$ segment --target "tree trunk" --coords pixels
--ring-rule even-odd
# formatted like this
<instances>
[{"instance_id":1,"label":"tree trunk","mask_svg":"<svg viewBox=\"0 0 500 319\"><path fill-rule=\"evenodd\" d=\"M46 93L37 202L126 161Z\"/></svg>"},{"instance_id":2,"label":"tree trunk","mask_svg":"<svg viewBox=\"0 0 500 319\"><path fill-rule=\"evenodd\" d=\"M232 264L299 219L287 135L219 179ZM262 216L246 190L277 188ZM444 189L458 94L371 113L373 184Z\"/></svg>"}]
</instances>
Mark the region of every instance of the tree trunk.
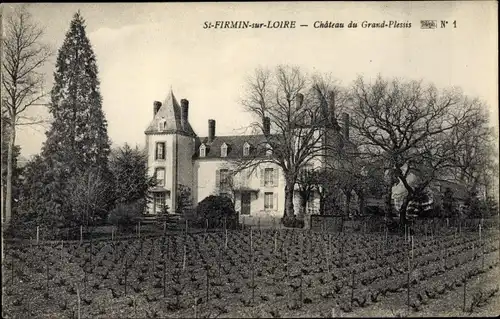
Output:
<instances>
[{"instance_id":1,"label":"tree trunk","mask_svg":"<svg viewBox=\"0 0 500 319\"><path fill-rule=\"evenodd\" d=\"M325 198L324 194L322 194L320 193L319 209L320 215L325 215Z\"/></svg>"},{"instance_id":2,"label":"tree trunk","mask_svg":"<svg viewBox=\"0 0 500 319\"><path fill-rule=\"evenodd\" d=\"M294 210L293 200L294 190L294 184L296 183L287 180L286 182L285 189L285 205L284 218L287 219L292 219L295 217Z\"/></svg>"},{"instance_id":3,"label":"tree trunk","mask_svg":"<svg viewBox=\"0 0 500 319\"><path fill-rule=\"evenodd\" d=\"M2 179L2 222L6 219L4 218L5 210L5 205L4 194L3 187L4 189L3 177Z\"/></svg>"},{"instance_id":4,"label":"tree trunk","mask_svg":"<svg viewBox=\"0 0 500 319\"><path fill-rule=\"evenodd\" d=\"M2 175L1 184L1 202L2 208L1 206L2 216L2 221L6 220L5 219L4 217L5 213L5 186L6 188L5 182L3 177Z\"/></svg>"},{"instance_id":5,"label":"tree trunk","mask_svg":"<svg viewBox=\"0 0 500 319\"><path fill-rule=\"evenodd\" d=\"M406 225L406 214L407 208L409 204L411 197L409 194L407 194L404 199L402 204L399 210L400 220L400 225L401 229L404 229L404 225Z\"/></svg>"},{"instance_id":6,"label":"tree trunk","mask_svg":"<svg viewBox=\"0 0 500 319\"><path fill-rule=\"evenodd\" d=\"M300 202L299 213L298 215L299 219L304 219L306 215L306 212L307 200L306 196L301 195L300 198Z\"/></svg>"},{"instance_id":7,"label":"tree trunk","mask_svg":"<svg viewBox=\"0 0 500 319\"><path fill-rule=\"evenodd\" d=\"M350 204L352 195L351 192L345 192L345 202L344 213L345 217L349 217L350 208Z\"/></svg>"},{"instance_id":8,"label":"tree trunk","mask_svg":"<svg viewBox=\"0 0 500 319\"><path fill-rule=\"evenodd\" d=\"M391 184L387 184L386 187L385 206L385 213L386 221L388 221L392 216L392 186Z\"/></svg>"},{"instance_id":9,"label":"tree trunk","mask_svg":"<svg viewBox=\"0 0 500 319\"><path fill-rule=\"evenodd\" d=\"M300 213L299 211L300 218L298 218L304 220L304 229L309 229L310 216L308 216L307 211L307 201L309 200L309 196L300 196Z\"/></svg>"},{"instance_id":10,"label":"tree trunk","mask_svg":"<svg viewBox=\"0 0 500 319\"><path fill-rule=\"evenodd\" d=\"M364 194L360 192L359 194L358 192L359 207L359 211L360 215L365 215L365 201Z\"/></svg>"},{"instance_id":11,"label":"tree trunk","mask_svg":"<svg viewBox=\"0 0 500 319\"><path fill-rule=\"evenodd\" d=\"M11 122L9 136L9 141L7 159L7 170L6 183L5 206L5 222L9 224L12 214L12 184L13 168L14 170L13 163L13 155L15 144L15 129L14 124L16 119L12 117Z\"/></svg>"}]
</instances>

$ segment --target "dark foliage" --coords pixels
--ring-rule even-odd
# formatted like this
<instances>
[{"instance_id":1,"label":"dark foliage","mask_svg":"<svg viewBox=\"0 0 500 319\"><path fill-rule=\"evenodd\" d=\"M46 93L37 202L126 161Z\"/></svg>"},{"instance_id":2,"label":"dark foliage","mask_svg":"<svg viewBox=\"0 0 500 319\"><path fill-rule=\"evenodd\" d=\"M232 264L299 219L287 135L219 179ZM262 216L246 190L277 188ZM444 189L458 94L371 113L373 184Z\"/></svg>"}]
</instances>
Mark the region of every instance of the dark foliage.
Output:
<instances>
[{"instance_id":1,"label":"dark foliage","mask_svg":"<svg viewBox=\"0 0 500 319\"><path fill-rule=\"evenodd\" d=\"M142 217L144 206L144 200L138 200L131 203L121 203L116 206L109 214L108 218L108 222L116 226L121 230L128 231L133 230L133 228L138 222Z\"/></svg>"},{"instance_id":2,"label":"dark foliage","mask_svg":"<svg viewBox=\"0 0 500 319\"><path fill-rule=\"evenodd\" d=\"M112 152L109 164L110 170L113 176L113 193L115 204L127 204L140 202L144 204L143 211L145 206L151 199L147 189L156 185L155 178L148 176L147 161L147 153L137 147L133 148L126 144Z\"/></svg>"},{"instance_id":3,"label":"dark foliage","mask_svg":"<svg viewBox=\"0 0 500 319\"><path fill-rule=\"evenodd\" d=\"M45 219L49 227L54 227L61 219L65 226L71 226L82 222L82 214L91 215L95 212L82 212L79 206L74 204L73 198L77 197L80 202L86 201L89 205L100 206L99 211L106 211L112 203L112 196L106 197L111 201L103 204L101 196L93 196L105 193L108 186L105 182L109 180L108 157L110 150L110 143L107 132L107 123L102 108L102 100L96 59L90 42L86 34L85 23L79 12L74 15L64 42L58 52L54 77L54 85L51 91L51 102L49 106L49 111L53 119L51 126L47 133L47 139L43 146L41 155L46 167L46 172L42 177L41 181L47 191L35 200L44 204L42 214L48 215ZM83 180L77 176L97 176L103 183L93 184L90 193L94 194L91 198L75 196L80 192L74 192L76 188L85 189L84 185L79 185L79 181ZM92 222L92 218L84 221ZM93 181L93 177L87 179Z\"/></svg>"},{"instance_id":4,"label":"dark foliage","mask_svg":"<svg viewBox=\"0 0 500 319\"><path fill-rule=\"evenodd\" d=\"M304 220L296 218L297 217L283 217L281 220L283 226L293 228L303 228L304 226Z\"/></svg>"},{"instance_id":5,"label":"dark foliage","mask_svg":"<svg viewBox=\"0 0 500 319\"><path fill-rule=\"evenodd\" d=\"M234 208L234 205L230 198L223 196L215 196L211 195L199 202L196 208L194 217L193 226L201 227L205 227L208 220L208 228L220 228L224 226L224 222L226 222L226 227L233 229L238 227L238 216Z\"/></svg>"},{"instance_id":6,"label":"dark foliage","mask_svg":"<svg viewBox=\"0 0 500 319\"><path fill-rule=\"evenodd\" d=\"M455 217L456 213L455 201L454 200L453 192L448 186L443 194L442 213L443 218L444 217Z\"/></svg>"}]
</instances>

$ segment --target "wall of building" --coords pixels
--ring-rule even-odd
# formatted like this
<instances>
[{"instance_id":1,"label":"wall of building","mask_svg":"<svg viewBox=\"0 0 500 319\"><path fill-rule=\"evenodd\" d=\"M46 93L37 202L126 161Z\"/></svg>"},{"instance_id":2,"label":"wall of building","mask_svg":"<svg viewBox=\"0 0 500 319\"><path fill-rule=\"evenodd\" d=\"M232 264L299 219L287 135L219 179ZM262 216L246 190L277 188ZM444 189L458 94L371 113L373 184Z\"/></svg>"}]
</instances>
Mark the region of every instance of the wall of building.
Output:
<instances>
[{"instance_id":1,"label":"wall of building","mask_svg":"<svg viewBox=\"0 0 500 319\"><path fill-rule=\"evenodd\" d=\"M177 182L178 185L183 185L189 187L191 190L192 195L192 199L193 205L197 203L194 196L193 191L196 187L193 180L193 155L195 151L195 141L193 137L184 136L178 135L177 139L178 147L178 160L176 164L178 169Z\"/></svg>"},{"instance_id":2,"label":"wall of building","mask_svg":"<svg viewBox=\"0 0 500 319\"><path fill-rule=\"evenodd\" d=\"M194 204L198 203L205 198L211 195L216 195L216 171L222 167L225 162L217 159L206 159L202 160L198 160L194 161L193 166L193 192Z\"/></svg>"},{"instance_id":3,"label":"wall of building","mask_svg":"<svg viewBox=\"0 0 500 319\"><path fill-rule=\"evenodd\" d=\"M428 193L434 203L438 205L442 205L442 198L444 195L445 190L438 181L433 181L427 188ZM399 209L407 193L406 189L401 181L397 185L392 188L392 194L394 202L395 208ZM417 181L417 177L412 173L410 173L407 178L408 184L413 187ZM458 206L463 205L466 199L455 196L454 198Z\"/></svg>"},{"instance_id":4,"label":"wall of building","mask_svg":"<svg viewBox=\"0 0 500 319\"><path fill-rule=\"evenodd\" d=\"M174 135L168 134L151 134L146 137L148 156L148 172L149 176L153 176L156 168L161 167L165 167L165 184L164 188L170 191L170 196L166 196L166 200L165 204L169 206L170 208L173 207L172 202L173 192L172 194L173 186L173 178L175 171L175 160L173 152L174 139ZM159 160L155 159L156 145L157 142L165 142L165 160ZM149 213L153 213L153 206L150 202L147 209Z\"/></svg>"},{"instance_id":5,"label":"wall of building","mask_svg":"<svg viewBox=\"0 0 500 319\"><path fill-rule=\"evenodd\" d=\"M191 187L193 205L195 205L208 196L218 194L218 188L216 184L216 174L219 169L234 169L234 163L223 159L192 159L195 152L195 142L192 137L170 134L152 134L146 136L146 145L148 152L148 172L152 177L157 167L165 167L165 184L164 188L170 191L170 196L166 195L166 203L170 208L170 212L174 212L176 194L175 183ZM282 217L284 211L285 197L284 189L285 185L284 176L279 166L271 163L263 163L254 169L239 173L233 178L236 182L235 186L242 186L252 190L251 194L250 215L256 217ZM279 171L276 186L267 186L262 182L265 168L272 168ZM155 160L156 142L165 142L165 160ZM273 192L273 209L265 209L265 192ZM241 197L240 192L234 192L235 209L241 212ZM318 168L324 165L320 158L315 158L309 163L314 168ZM299 195L296 191L294 198L294 208L297 215L300 206ZM314 199L314 205L319 209L319 198ZM152 203L147 209L152 213ZM177 144L177 160L174 158ZM242 179L241 174L246 174L248 177Z\"/></svg>"},{"instance_id":6,"label":"wall of building","mask_svg":"<svg viewBox=\"0 0 500 319\"><path fill-rule=\"evenodd\" d=\"M396 185L392 187L392 196L394 203L394 207L399 210L405 197L407 193L406 189L401 181L398 181L400 182ZM407 180L409 184L409 185L413 185L416 181L417 180L415 175L411 173L407 176Z\"/></svg>"},{"instance_id":7,"label":"wall of building","mask_svg":"<svg viewBox=\"0 0 500 319\"><path fill-rule=\"evenodd\" d=\"M245 171L237 173L234 177L234 185L236 189L241 186L257 191L251 192L250 215L255 216L262 216L281 217L284 205L284 182L283 175L278 166L266 163L259 166L252 171L249 169ZM217 170L224 169L234 169L234 165L230 162L222 159L199 159L194 161L193 178L193 185L195 185L193 195L196 203L211 195L215 195L219 192L216 183L216 178ZM278 182L276 186L263 186L261 180L264 168L271 168L279 170L278 177ZM270 192L274 193L273 210L264 210L264 197L266 192ZM235 192L234 196L235 208L237 211L241 211L241 197L239 192ZM246 178L242 179L241 174L245 174Z\"/></svg>"},{"instance_id":8,"label":"wall of building","mask_svg":"<svg viewBox=\"0 0 500 319\"><path fill-rule=\"evenodd\" d=\"M259 192L253 194L253 199L251 203L251 215L258 217L282 217L284 209L285 198L284 187L285 187L284 176L280 167L271 163L263 163L256 168L251 176L248 180L249 186L253 189L259 189ZM274 186L266 186L262 181L264 178L264 172L266 168L271 168L278 171L277 180L277 184ZM272 210L265 210L265 192L272 192L274 197Z\"/></svg>"}]
</instances>

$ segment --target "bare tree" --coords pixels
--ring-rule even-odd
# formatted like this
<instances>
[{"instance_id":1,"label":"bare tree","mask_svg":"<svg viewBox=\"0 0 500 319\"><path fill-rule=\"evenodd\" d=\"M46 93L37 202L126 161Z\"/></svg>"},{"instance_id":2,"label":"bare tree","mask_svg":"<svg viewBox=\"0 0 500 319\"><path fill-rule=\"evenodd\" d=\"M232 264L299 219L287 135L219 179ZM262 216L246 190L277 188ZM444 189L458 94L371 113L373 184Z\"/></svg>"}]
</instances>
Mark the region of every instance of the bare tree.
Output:
<instances>
[{"instance_id":1,"label":"bare tree","mask_svg":"<svg viewBox=\"0 0 500 319\"><path fill-rule=\"evenodd\" d=\"M246 96L242 102L245 109L253 115L257 121L252 124L254 132L264 133L261 144L256 146L256 151L238 163L238 169L249 168L255 169L259 165L265 163L273 163L282 169L285 181L285 204L284 217L290 219L295 218L293 199L295 187L301 168L308 163L318 159L324 158L326 148L324 142L325 128L328 124L328 106L324 97L320 93L314 79L309 79L298 67L284 66L278 66L273 72L263 69L256 70L255 74L248 82Z\"/></svg>"},{"instance_id":2,"label":"bare tree","mask_svg":"<svg viewBox=\"0 0 500 319\"><path fill-rule=\"evenodd\" d=\"M98 169L90 169L80 174L76 175L71 181L71 200L74 206L74 210L79 215L75 218L73 220L77 221L77 224L88 226L94 222L97 218L105 215L107 203L110 191L110 184Z\"/></svg>"},{"instance_id":3,"label":"bare tree","mask_svg":"<svg viewBox=\"0 0 500 319\"><path fill-rule=\"evenodd\" d=\"M354 145L350 144L338 149L337 153L333 155L333 161L328 161L327 168L330 177L335 183L337 189L341 190L344 198L344 216L350 216L350 206L353 194L360 187L363 180L362 172L362 168L359 156Z\"/></svg>"},{"instance_id":4,"label":"bare tree","mask_svg":"<svg viewBox=\"0 0 500 319\"><path fill-rule=\"evenodd\" d=\"M456 89L439 91L432 85L425 85L421 82L413 81L405 82L397 80L389 81L378 77L373 84L366 84L361 77L355 81L352 92L352 106L353 118L352 125L358 134L361 152L382 160L387 166L390 175L398 179L404 187L407 193L399 210L401 223L405 224L407 206L414 196L422 191L434 180L450 175L450 170L454 167L453 158L457 148L457 141L451 134L458 128L462 127L470 115L474 113L475 105L468 100ZM412 182L407 178L411 175L418 178ZM388 179L393 182L393 178Z\"/></svg>"},{"instance_id":5,"label":"bare tree","mask_svg":"<svg viewBox=\"0 0 500 319\"><path fill-rule=\"evenodd\" d=\"M13 13L6 18L5 35L2 31L1 64L2 114L6 119L5 123L8 127L10 139L8 149L5 208L5 218L6 222L10 221L12 208L12 156L15 145L16 135L16 126L23 125L33 125L41 122L26 115L27 111L31 106L41 103L45 95L43 88L43 75L41 69L51 55L49 48L41 43L43 30L34 23L30 14L24 6L18 6Z\"/></svg>"},{"instance_id":6,"label":"bare tree","mask_svg":"<svg viewBox=\"0 0 500 319\"><path fill-rule=\"evenodd\" d=\"M334 212L338 211L338 192L340 192L338 185L331 171L327 168L323 168L316 171L315 174L316 191L319 196L319 211L321 215L331 214Z\"/></svg>"},{"instance_id":7,"label":"bare tree","mask_svg":"<svg viewBox=\"0 0 500 319\"><path fill-rule=\"evenodd\" d=\"M487 114L485 105L479 99L474 99L469 102L471 111L467 118L463 121L462 125L455 127L452 132L452 137L455 141L456 145L453 160L455 166L453 170L453 176L470 190L483 186L486 190L491 182L491 178L498 167L494 162L494 158L498 157L494 150L493 131L490 127L489 119Z\"/></svg>"},{"instance_id":8,"label":"bare tree","mask_svg":"<svg viewBox=\"0 0 500 319\"><path fill-rule=\"evenodd\" d=\"M297 181L298 187L298 191L300 198L299 219L303 219L306 214L307 204L310 201L311 197L315 192L318 185L317 180L317 172L312 169L307 167L302 169L299 173Z\"/></svg>"}]
</instances>

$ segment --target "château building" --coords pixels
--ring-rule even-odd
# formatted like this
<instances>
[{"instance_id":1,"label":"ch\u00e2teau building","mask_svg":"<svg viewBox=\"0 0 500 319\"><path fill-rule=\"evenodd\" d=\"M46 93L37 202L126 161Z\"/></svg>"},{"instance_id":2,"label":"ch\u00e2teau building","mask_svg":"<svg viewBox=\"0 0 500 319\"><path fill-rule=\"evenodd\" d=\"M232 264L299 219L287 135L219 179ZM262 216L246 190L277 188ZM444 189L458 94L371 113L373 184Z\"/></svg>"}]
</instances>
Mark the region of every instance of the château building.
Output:
<instances>
[{"instance_id":1,"label":"ch\u00e2teau building","mask_svg":"<svg viewBox=\"0 0 500 319\"><path fill-rule=\"evenodd\" d=\"M147 215L156 215L168 207L168 213L176 213L178 196L182 189L188 189L191 197L191 202L195 205L210 195L226 195L232 198L236 209L242 216L267 217L283 217L285 201L285 187L284 178L281 168L273 163L262 163L255 167L235 172L235 164L258 153L264 156L272 156L272 149L266 143L266 135L270 134L270 125L269 119L263 123L264 135L239 135L219 136L216 131L216 120L208 119L208 136L198 136L189 123L189 100L183 99L178 102L171 90L164 102L154 101L153 106L153 117L145 132L148 158L148 171L151 176L156 176L157 185L150 190L153 199L147 209ZM348 148L356 148L349 139L349 115L343 112L340 126L335 119L333 101L329 101L324 108L324 117L329 118L332 125L325 126L324 138L338 146L328 150L335 152L339 147ZM448 187L452 189L459 208L464 205L465 192L460 185L442 180L438 180L428 187L429 203L441 204L443 194ZM399 209L406 192L401 182L392 188L392 202L395 209ZM314 214L319 212L320 199L314 191L307 203L306 214ZM369 206L383 208L385 203L381 196L368 196L362 201L365 208ZM333 156L321 156L308 163L308 168L315 169L326 165L327 157L330 161ZM295 212L299 212L300 202L299 190L296 186L293 202ZM352 195L350 208L357 211L356 195ZM415 178L411 177L408 182L413 183ZM342 196L336 200L343 202Z\"/></svg>"},{"instance_id":2,"label":"ch\u00e2teau building","mask_svg":"<svg viewBox=\"0 0 500 319\"><path fill-rule=\"evenodd\" d=\"M175 213L180 188L189 188L194 206L208 196L226 194L232 196L237 211L242 215L265 217L282 217L285 203L284 178L280 167L273 163L263 163L253 169L247 169L233 174L234 162L258 152L264 151L268 155L273 154L271 149L261 150L266 140L264 135L219 136L216 131L216 122L212 119L208 119L208 136L198 136L189 123L189 101L185 99L178 101L171 90L164 102L155 101L153 107L153 117L145 132L149 174L157 178L157 186L151 189L153 199L147 210L147 214L159 214L167 204L169 213ZM319 208L319 199L313 195L307 204L308 213L316 213ZM294 197L295 211L298 211L299 197L297 193ZM311 162L311 169L321 165L321 161ZM344 114L345 127L348 127L348 116ZM270 130L271 123L267 123L263 130Z\"/></svg>"}]
</instances>

